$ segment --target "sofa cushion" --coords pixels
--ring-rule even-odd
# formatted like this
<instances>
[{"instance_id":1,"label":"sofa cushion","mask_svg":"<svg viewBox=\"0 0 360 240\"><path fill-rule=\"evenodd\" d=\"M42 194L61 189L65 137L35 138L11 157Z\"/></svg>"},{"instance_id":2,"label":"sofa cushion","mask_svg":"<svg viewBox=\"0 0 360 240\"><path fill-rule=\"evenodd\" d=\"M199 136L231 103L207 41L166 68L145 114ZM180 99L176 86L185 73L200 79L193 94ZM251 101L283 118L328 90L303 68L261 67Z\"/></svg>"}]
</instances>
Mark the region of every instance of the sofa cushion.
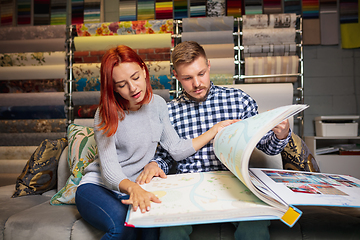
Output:
<instances>
[{"instance_id":1,"label":"sofa cushion","mask_svg":"<svg viewBox=\"0 0 360 240\"><path fill-rule=\"evenodd\" d=\"M71 204L75 204L75 193L78 185L84 173L84 170L87 165L92 162L97 154L97 148L94 136L94 132L92 127L87 127L79 125L74 124L70 124L68 128L68 162L70 169L71 174L66 183L64 187L54 195L50 201L52 205Z\"/></svg>"},{"instance_id":2,"label":"sofa cushion","mask_svg":"<svg viewBox=\"0 0 360 240\"><path fill-rule=\"evenodd\" d=\"M63 150L67 145L67 138L62 138L54 140L45 139L35 151L30 158L24 168L23 171L17 179L16 184L15 191L12 197L15 197L28 195L41 194L56 187L57 181L57 169L58 161Z\"/></svg>"}]
</instances>

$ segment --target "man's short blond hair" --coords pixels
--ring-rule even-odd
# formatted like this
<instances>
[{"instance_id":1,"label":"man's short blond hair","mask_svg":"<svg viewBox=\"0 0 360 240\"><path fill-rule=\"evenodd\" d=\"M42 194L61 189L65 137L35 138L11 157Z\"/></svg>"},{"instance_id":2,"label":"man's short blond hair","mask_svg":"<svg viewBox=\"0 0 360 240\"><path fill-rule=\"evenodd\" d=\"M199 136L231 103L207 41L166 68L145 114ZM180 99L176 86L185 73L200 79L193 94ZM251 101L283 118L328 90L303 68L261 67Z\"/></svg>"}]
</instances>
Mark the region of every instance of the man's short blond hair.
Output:
<instances>
[{"instance_id":1,"label":"man's short blond hair","mask_svg":"<svg viewBox=\"0 0 360 240\"><path fill-rule=\"evenodd\" d=\"M189 64L196 60L199 56L203 57L205 58L207 64L207 59L205 51L201 45L194 41L185 41L175 46L171 56L172 61L175 71L178 66L182 64Z\"/></svg>"}]
</instances>

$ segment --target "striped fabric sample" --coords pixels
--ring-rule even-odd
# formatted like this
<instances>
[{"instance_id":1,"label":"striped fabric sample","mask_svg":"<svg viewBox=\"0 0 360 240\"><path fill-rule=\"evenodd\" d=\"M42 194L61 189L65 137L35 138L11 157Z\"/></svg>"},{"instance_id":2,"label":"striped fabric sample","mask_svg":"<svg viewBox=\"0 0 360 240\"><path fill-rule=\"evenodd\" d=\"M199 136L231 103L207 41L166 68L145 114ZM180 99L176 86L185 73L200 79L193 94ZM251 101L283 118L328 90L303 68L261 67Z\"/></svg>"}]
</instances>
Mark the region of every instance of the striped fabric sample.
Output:
<instances>
[{"instance_id":1,"label":"striped fabric sample","mask_svg":"<svg viewBox=\"0 0 360 240\"><path fill-rule=\"evenodd\" d=\"M34 0L34 25L50 25L50 0Z\"/></svg>"},{"instance_id":2,"label":"striped fabric sample","mask_svg":"<svg viewBox=\"0 0 360 240\"><path fill-rule=\"evenodd\" d=\"M1 20L0 25L3 26L9 26L13 25L14 19L14 1L12 0L1 0L0 2L1 6L0 11Z\"/></svg>"},{"instance_id":3,"label":"striped fabric sample","mask_svg":"<svg viewBox=\"0 0 360 240\"><path fill-rule=\"evenodd\" d=\"M84 0L84 23L99 23L100 21L100 11L101 13L100 4L100 0Z\"/></svg>"},{"instance_id":4,"label":"striped fabric sample","mask_svg":"<svg viewBox=\"0 0 360 240\"><path fill-rule=\"evenodd\" d=\"M71 10L72 8L71 14L72 12L71 20L71 24L76 24L83 23L84 21L84 0L71 0Z\"/></svg>"},{"instance_id":5,"label":"striped fabric sample","mask_svg":"<svg viewBox=\"0 0 360 240\"><path fill-rule=\"evenodd\" d=\"M308 19L319 18L319 0L302 0L302 7L303 17L304 19Z\"/></svg>"},{"instance_id":6,"label":"striped fabric sample","mask_svg":"<svg viewBox=\"0 0 360 240\"><path fill-rule=\"evenodd\" d=\"M66 16L67 18L66 11L66 6L67 0L51 0L51 25L66 25Z\"/></svg>"},{"instance_id":7,"label":"striped fabric sample","mask_svg":"<svg viewBox=\"0 0 360 240\"><path fill-rule=\"evenodd\" d=\"M263 13L266 14L282 13L282 0L263 0Z\"/></svg>"},{"instance_id":8,"label":"striped fabric sample","mask_svg":"<svg viewBox=\"0 0 360 240\"><path fill-rule=\"evenodd\" d=\"M157 19L172 19L173 17L173 5L172 1L166 0L156 0L155 6L156 18Z\"/></svg>"},{"instance_id":9,"label":"striped fabric sample","mask_svg":"<svg viewBox=\"0 0 360 240\"><path fill-rule=\"evenodd\" d=\"M299 0L284 0L284 13L294 13L298 15L301 15L302 12L301 7L301 1Z\"/></svg>"},{"instance_id":10,"label":"striped fabric sample","mask_svg":"<svg viewBox=\"0 0 360 240\"><path fill-rule=\"evenodd\" d=\"M174 19L178 19L187 18L189 14L188 13L188 1L186 0L173 0L173 7L174 15Z\"/></svg>"},{"instance_id":11,"label":"striped fabric sample","mask_svg":"<svg viewBox=\"0 0 360 240\"><path fill-rule=\"evenodd\" d=\"M263 13L262 6L262 0L244 0L245 13L246 15L255 14L261 14Z\"/></svg>"},{"instance_id":12,"label":"striped fabric sample","mask_svg":"<svg viewBox=\"0 0 360 240\"><path fill-rule=\"evenodd\" d=\"M136 21L137 19L136 10L137 12L137 6L136 1L132 0L120 0L119 3L119 21Z\"/></svg>"},{"instance_id":13,"label":"striped fabric sample","mask_svg":"<svg viewBox=\"0 0 360 240\"><path fill-rule=\"evenodd\" d=\"M18 0L17 3L17 25L30 25L31 23L31 0Z\"/></svg>"},{"instance_id":14,"label":"striped fabric sample","mask_svg":"<svg viewBox=\"0 0 360 240\"><path fill-rule=\"evenodd\" d=\"M339 1L340 5L340 23L358 23L359 21L358 17L359 15L359 9L358 4L359 6L359 1L357 0L341 0Z\"/></svg>"},{"instance_id":15,"label":"striped fabric sample","mask_svg":"<svg viewBox=\"0 0 360 240\"><path fill-rule=\"evenodd\" d=\"M206 0L190 0L190 17L205 17L206 15Z\"/></svg>"},{"instance_id":16,"label":"striped fabric sample","mask_svg":"<svg viewBox=\"0 0 360 240\"><path fill-rule=\"evenodd\" d=\"M226 1L227 7L227 16L240 17L241 17L244 12L244 4L243 6L244 0L228 0Z\"/></svg>"},{"instance_id":17,"label":"striped fabric sample","mask_svg":"<svg viewBox=\"0 0 360 240\"><path fill-rule=\"evenodd\" d=\"M298 72L299 60L298 56L279 56L275 57L251 57L245 58L245 83L266 82L295 82L297 79L297 77L282 77L254 78L246 78L246 76L261 75L286 74L297 74Z\"/></svg>"},{"instance_id":18,"label":"striped fabric sample","mask_svg":"<svg viewBox=\"0 0 360 240\"><path fill-rule=\"evenodd\" d=\"M155 0L137 0L137 19L140 20L146 20L155 19Z\"/></svg>"}]
</instances>

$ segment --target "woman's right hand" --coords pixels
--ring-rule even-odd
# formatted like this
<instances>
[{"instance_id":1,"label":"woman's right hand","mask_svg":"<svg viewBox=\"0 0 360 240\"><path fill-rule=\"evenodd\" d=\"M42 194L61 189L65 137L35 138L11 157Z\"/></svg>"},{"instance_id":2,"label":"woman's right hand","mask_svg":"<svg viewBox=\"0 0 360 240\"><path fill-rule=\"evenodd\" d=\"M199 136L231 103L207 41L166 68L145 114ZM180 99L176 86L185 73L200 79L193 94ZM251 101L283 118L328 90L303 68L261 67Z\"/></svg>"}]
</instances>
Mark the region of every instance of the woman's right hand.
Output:
<instances>
[{"instance_id":1,"label":"woman's right hand","mask_svg":"<svg viewBox=\"0 0 360 240\"><path fill-rule=\"evenodd\" d=\"M151 205L151 201L157 203L161 203L160 199L154 194L145 190L139 185L138 184L133 182L128 179L125 179L120 182L119 186L121 191L129 195L129 199L125 200L121 200L123 204L132 205L134 211L137 211L138 207L142 213L145 213L146 211L150 211Z\"/></svg>"}]
</instances>

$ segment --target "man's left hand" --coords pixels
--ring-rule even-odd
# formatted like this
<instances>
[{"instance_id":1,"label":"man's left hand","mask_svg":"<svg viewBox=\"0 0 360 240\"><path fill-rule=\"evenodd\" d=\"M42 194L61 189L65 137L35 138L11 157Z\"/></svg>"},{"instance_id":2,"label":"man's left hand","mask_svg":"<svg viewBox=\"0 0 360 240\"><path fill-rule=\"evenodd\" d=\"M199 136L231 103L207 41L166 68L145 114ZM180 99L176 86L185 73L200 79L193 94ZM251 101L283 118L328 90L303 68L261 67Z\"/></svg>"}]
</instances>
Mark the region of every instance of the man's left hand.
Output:
<instances>
[{"instance_id":1,"label":"man's left hand","mask_svg":"<svg viewBox=\"0 0 360 240\"><path fill-rule=\"evenodd\" d=\"M289 120L287 119L285 120L273 128L272 130L275 134L278 139L281 140L287 138L289 131L290 127Z\"/></svg>"}]
</instances>

